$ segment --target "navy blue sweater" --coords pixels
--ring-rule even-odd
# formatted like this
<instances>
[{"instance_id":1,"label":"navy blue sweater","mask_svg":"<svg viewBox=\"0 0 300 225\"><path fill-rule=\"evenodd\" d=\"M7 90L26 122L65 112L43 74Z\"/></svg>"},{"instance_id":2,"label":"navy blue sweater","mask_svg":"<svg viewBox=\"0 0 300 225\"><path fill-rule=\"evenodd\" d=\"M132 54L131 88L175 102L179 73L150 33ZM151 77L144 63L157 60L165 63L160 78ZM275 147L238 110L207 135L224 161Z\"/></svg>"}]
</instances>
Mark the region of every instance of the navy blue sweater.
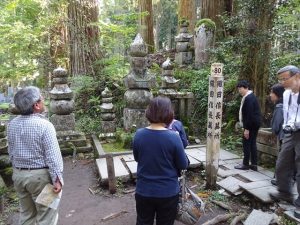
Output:
<instances>
[{"instance_id":1,"label":"navy blue sweater","mask_svg":"<svg viewBox=\"0 0 300 225\"><path fill-rule=\"evenodd\" d=\"M137 173L136 193L146 197L157 197L161 198L174 196L179 193L178 170L186 169L188 165L187 158L180 137L174 131L166 130L154 130L146 128L137 129L133 142L133 151L135 160L138 162Z\"/></svg>"}]
</instances>

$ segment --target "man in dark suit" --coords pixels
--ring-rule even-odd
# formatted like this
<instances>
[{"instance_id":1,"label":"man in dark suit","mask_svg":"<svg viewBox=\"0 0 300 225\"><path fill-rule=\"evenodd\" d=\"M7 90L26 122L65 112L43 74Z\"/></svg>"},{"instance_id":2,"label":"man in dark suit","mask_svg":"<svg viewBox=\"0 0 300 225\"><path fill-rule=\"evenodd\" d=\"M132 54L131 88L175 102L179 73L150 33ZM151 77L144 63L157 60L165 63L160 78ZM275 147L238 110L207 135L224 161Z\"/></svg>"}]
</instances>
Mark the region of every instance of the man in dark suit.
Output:
<instances>
[{"instance_id":1,"label":"man in dark suit","mask_svg":"<svg viewBox=\"0 0 300 225\"><path fill-rule=\"evenodd\" d=\"M243 163L235 166L234 168L237 169L246 170L251 169L257 171L257 151L256 140L259 128L261 124L261 114L260 107L258 101L256 97L251 90L249 90L250 84L245 80L240 80L237 85L238 90L242 97L239 115L240 126L243 128L243 150L244 154ZM249 160L251 160L251 165L249 165Z\"/></svg>"}]
</instances>

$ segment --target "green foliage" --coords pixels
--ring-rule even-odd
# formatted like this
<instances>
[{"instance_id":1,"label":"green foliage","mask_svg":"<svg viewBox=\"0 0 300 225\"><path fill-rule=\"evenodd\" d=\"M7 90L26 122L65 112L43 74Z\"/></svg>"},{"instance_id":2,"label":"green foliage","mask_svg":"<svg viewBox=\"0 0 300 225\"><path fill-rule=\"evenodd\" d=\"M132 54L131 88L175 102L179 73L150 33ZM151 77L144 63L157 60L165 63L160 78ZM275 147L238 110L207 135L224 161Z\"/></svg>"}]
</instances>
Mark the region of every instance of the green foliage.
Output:
<instances>
[{"instance_id":1,"label":"green foliage","mask_svg":"<svg viewBox=\"0 0 300 225\"><path fill-rule=\"evenodd\" d=\"M179 18L179 22L177 23L181 26L184 25L185 26L189 26L189 22L190 23L188 19L184 18Z\"/></svg>"},{"instance_id":2,"label":"green foliage","mask_svg":"<svg viewBox=\"0 0 300 225\"><path fill-rule=\"evenodd\" d=\"M284 217L280 217L279 221L279 225L297 225L297 223L296 222L291 220L288 218Z\"/></svg>"},{"instance_id":3,"label":"green foliage","mask_svg":"<svg viewBox=\"0 0 300 225\"><path fill-rule=\"evenodd\" d=\"M208 77L210 74L210 67L206 67L200 70L194 70L190 68L181 69L177 67L174 72L174 76L178 79L181 79L180 84L181 84L180 91L189 91L193 92L195 100L194 105L194 110L191 118L187 119L191 124L192 128L191 130L195 131L198 135L201 131L203 133L206 129L207 117L206 119L207 112L208 90ZM199 115L201 115L201 119L199 122Z\"/></svg>"},{"instance_id":4,"label":"green foliage","mask_svg":"<svg viewBox=\"0 0 300 225\"><path fill-rule=\"evenodd\" d=\"M215 22L210 19L206 18L202 19L201 19L196 23L195 27L197 28L201 26L203 23L207 29L214 31L216 30L216 26Z\"/></svg>"},{"instance_id":5,"label":"green foliage","mask_svg":"<svg viewBox=\"0 0 300 225\"><path fill-rule=\"evenodd\" d=\"M125 132L124 130L120 129L117 130L116 135L116 142L117 142L121 143L122 149L131 149L133 139L135 132L135 128L134 128L130 131Z\"/></svg>"},{"instance_id":6,"label":"green foliage","mask_svg":"<svg viewBox=\"0 0 300 225\"><path fill-rule=\"evenodd\" d=\"M228 150L232 151L238 149L242 147L242 137L234 135L227 135L226 137L221 139L221 142L225 149Z\"/></svg>"},{"instance_id":7,"label":"green foliage","mask_svg":"<svg viewBox=\"0 0 300 225\"><path fill-rule=\"evenodd\" d=\"M46 38L49 30L48 29L57 19L56 13L48 13L50 5L55 3L48 4L41 0L1 0L0 5L0 81L5 79L17 82L25 79L29 79L33 80L39 73L39 61L49 48ZM60 6L62 7L62 2L64 1L60 0Z\"/></svg>"},{"instance_id":8,"label":"green foliage","mask_svg":"<svg viewBox=\"0 0 300 225\"><path fill-rule=\"evenodd\" d=\"M124 149L123 144L123 143L117 141L115 142L103 143L102 146L104 150L106 153L115 152L121 152L129 149Z\"/></svg>"},{"instance_id":9,"label":"green foliage","mask_svg":"<svg viewBox=\"0 0 300 225\"><path fill-rule=\"evenodd\" d=\"M222 202L226 202L227 200L225 196L221 194L217 191L213 191L209 198L209 200L213 200Z\"/></svg>"}]
</instances>

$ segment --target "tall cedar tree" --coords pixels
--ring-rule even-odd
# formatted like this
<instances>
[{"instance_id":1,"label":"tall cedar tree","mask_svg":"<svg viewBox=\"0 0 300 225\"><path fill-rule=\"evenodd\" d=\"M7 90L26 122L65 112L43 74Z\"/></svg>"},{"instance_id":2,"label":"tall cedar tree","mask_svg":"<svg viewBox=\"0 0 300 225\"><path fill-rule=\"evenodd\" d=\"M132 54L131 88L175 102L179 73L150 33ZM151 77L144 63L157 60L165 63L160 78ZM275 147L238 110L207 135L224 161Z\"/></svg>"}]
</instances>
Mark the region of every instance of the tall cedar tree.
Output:
<instances>
[{"instance_id":1,"label":"tall cedar tree","mask_svg":"<svg viewBox=\"0 0 300 225\"><path fill-rule=\"evenodd\" d=\"M100 52L99 39L99 35L100 31L97 25L99 13L98 0L69 0L68 11L68 15L69 21L68 25L70 60L70 72L72 76L85 75L95 76L96 72L94 65L95 61L100 59L101 55Z\"/></svg>"},{"instance_id":2,"label":"tall cedar tree","mask_svg":"<svg viewBox=\"0 0 300 225\"><path fill-rule=\"evenodd\" d=\"M153 15L152 4L152 0L139 0L139 11L141 15L140 18L140 32L144 40L148 47L148 53L153 53L154 51L154 42L153 23Z\"/></svg>"},{"instance_id":3,"label":"tall cedar tree","mask_svg":"<svg viewBox=\"0 0 300 225\"><path fill-rule=\"evenodd\" d=\"M178 9L178 14L179 20L182 19L187 19L189 22L189 32L194 33L194 29L196 21L196 4L195 0L179 0Z\"/></svg>"}]
</instances>

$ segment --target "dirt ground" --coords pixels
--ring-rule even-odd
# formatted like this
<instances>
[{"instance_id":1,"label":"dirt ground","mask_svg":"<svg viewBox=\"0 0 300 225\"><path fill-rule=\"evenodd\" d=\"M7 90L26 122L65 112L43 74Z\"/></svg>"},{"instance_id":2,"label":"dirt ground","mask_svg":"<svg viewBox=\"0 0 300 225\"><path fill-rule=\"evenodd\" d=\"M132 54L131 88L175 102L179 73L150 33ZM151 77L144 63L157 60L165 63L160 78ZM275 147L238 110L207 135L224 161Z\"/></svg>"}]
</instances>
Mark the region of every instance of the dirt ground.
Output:
<instances>
[{"instance_id":1,"label":"dirt ground","mask_svg":"<svg viewBox=\"0 0 300 225\"><path fill-rule=\"evenodd\" d=\"M93 160L78 160L75 165L70 158L64 158L64 176L65 184L61 201L59 216L59 225L96 225L100 224L107 225L134 225L136 221L135 203L134 196L134 192L125 194L124 191L134 189L134 183L126 184L119 183L117 194L110 195L105 187L99 187L96 172L96 168ZM208 205L205 214L197 224L199 225L208 220L213 218L217 215L226 213L225 210L213 205ZM5 224L10 225L17 225L18 217L17 206L13 212L9 213L8 218ZM103 221L103 218L115 213L121 213L117 217ZM182 225L182 223L176 221L174 225Z\"/></svg>"}]
</instances>

